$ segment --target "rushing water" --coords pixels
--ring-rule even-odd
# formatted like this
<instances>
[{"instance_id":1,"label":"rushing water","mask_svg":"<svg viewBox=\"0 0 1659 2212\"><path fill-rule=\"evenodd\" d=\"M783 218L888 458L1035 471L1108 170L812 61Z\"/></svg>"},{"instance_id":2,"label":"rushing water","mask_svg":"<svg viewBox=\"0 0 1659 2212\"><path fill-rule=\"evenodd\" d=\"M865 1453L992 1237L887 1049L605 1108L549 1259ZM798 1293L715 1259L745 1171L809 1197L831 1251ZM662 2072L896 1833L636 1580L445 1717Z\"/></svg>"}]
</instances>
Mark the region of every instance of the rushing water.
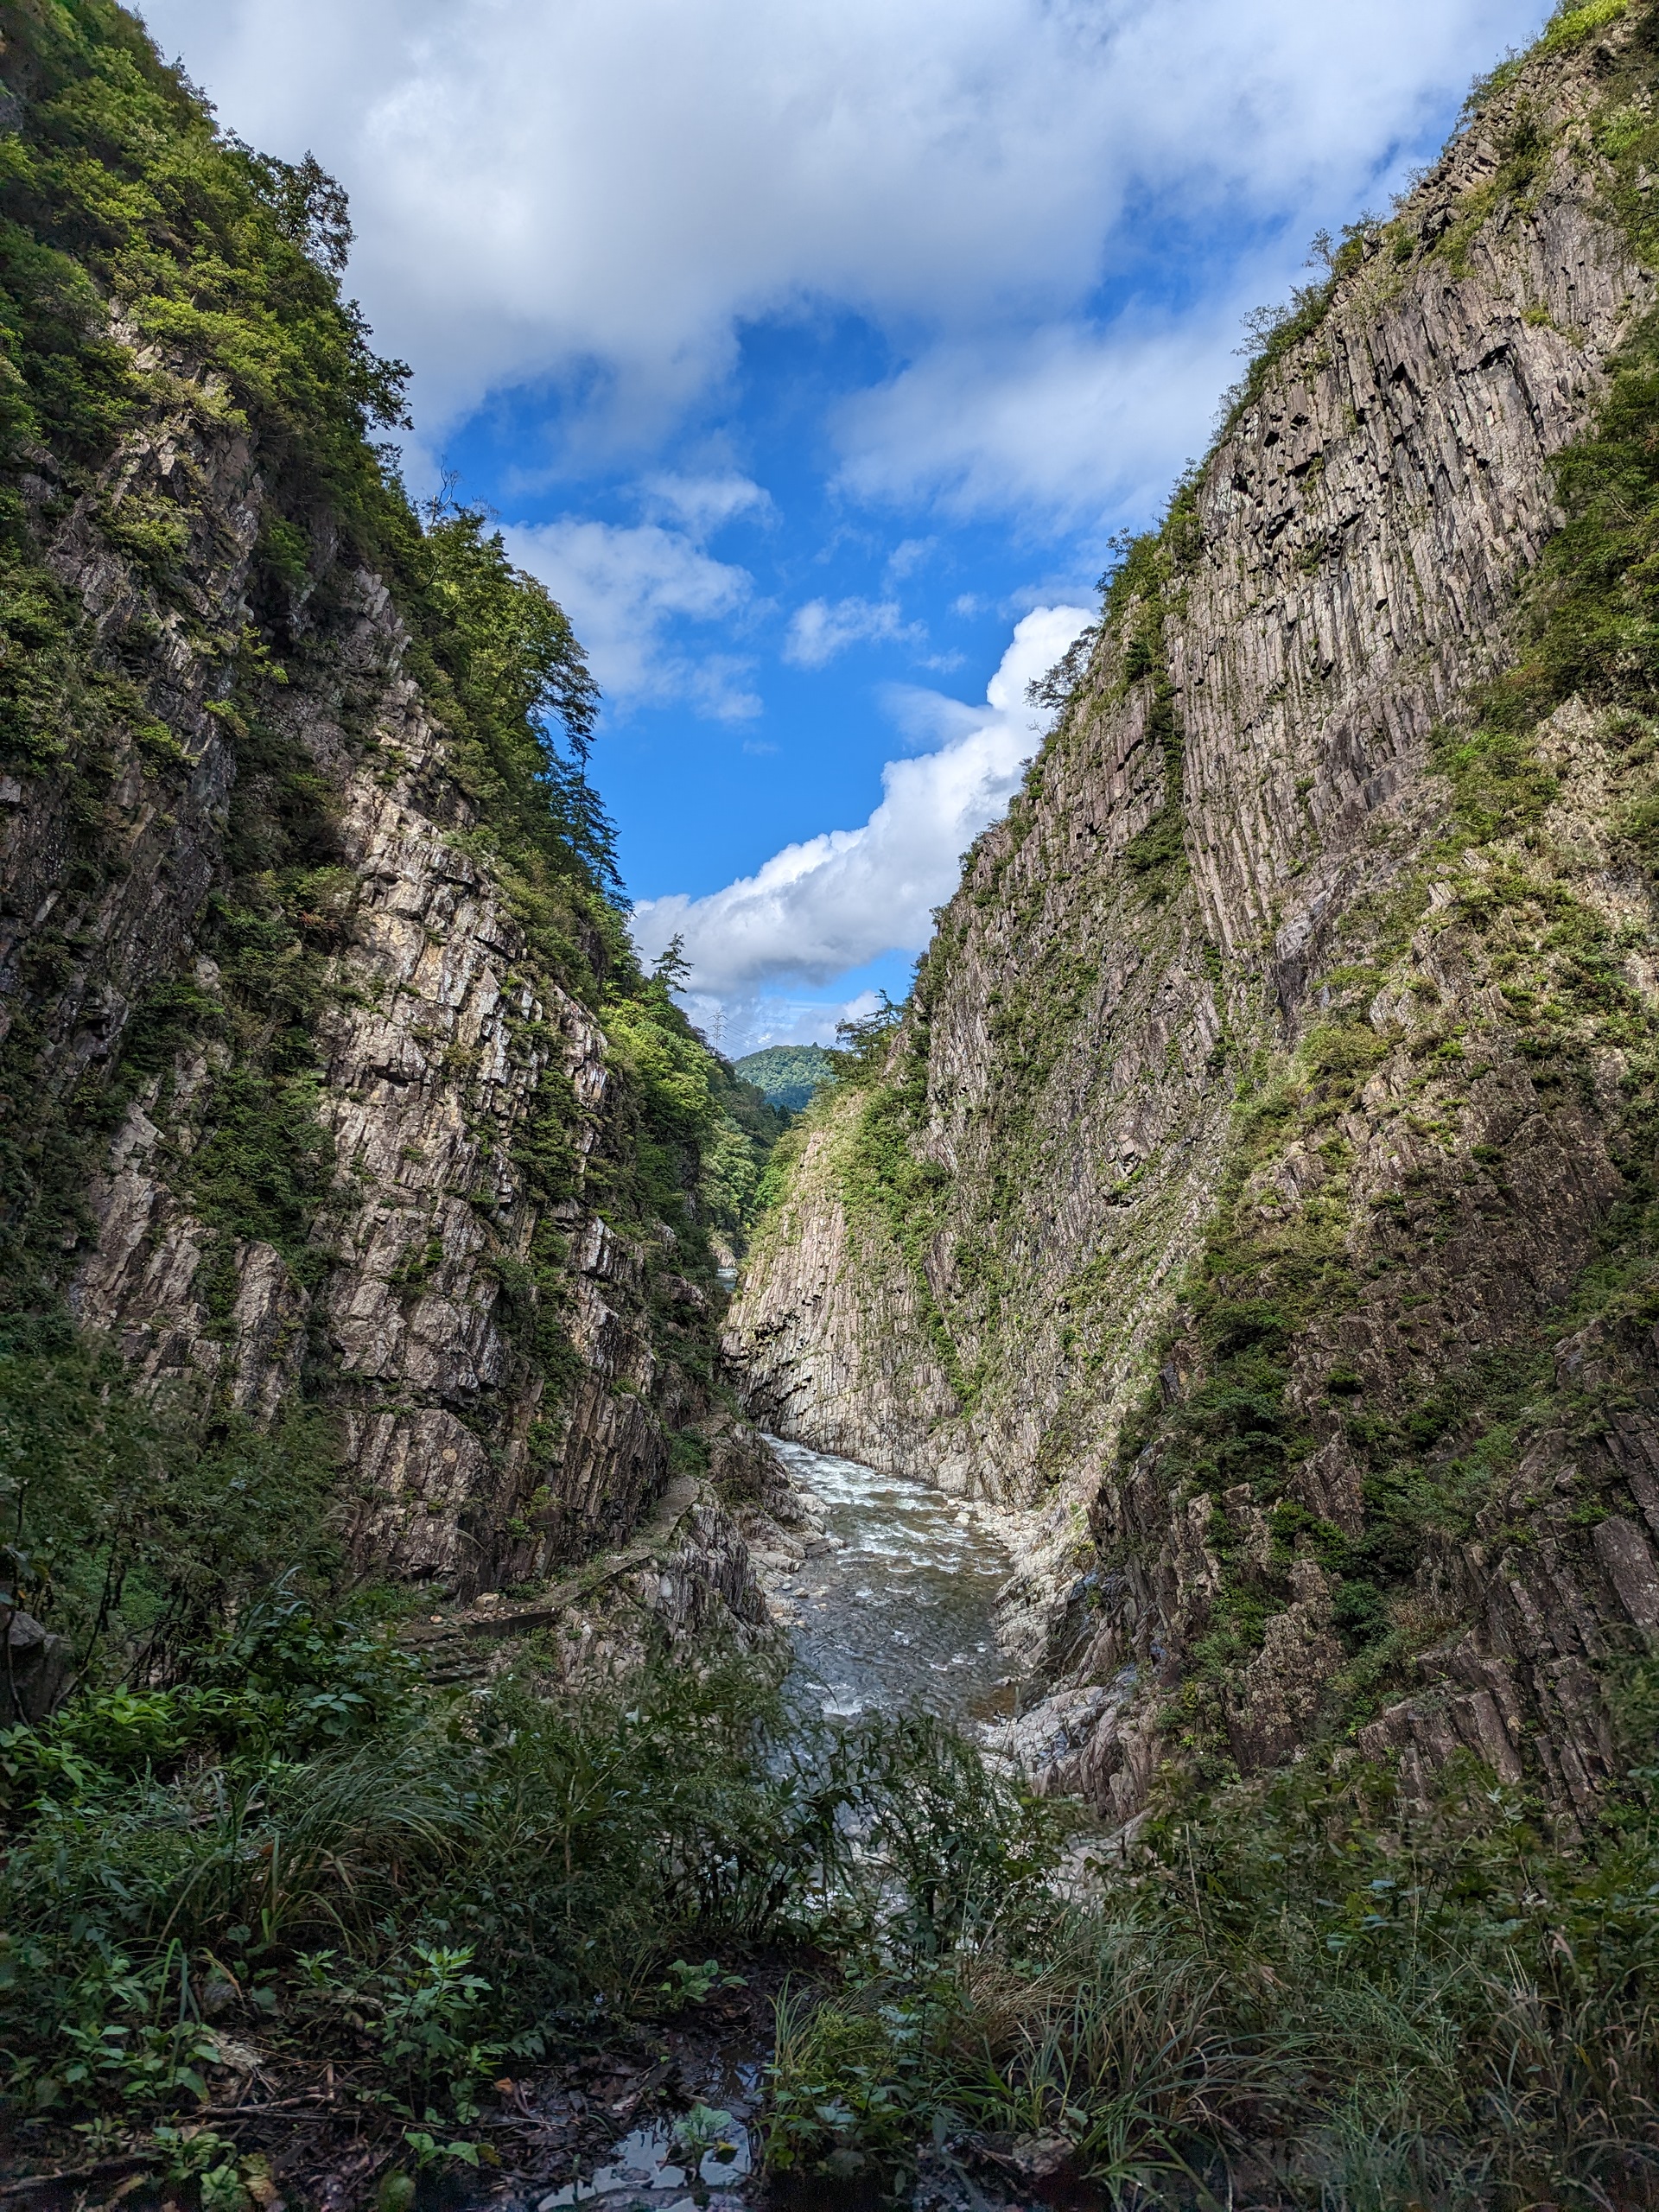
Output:
<instances>
[{"instance_id":1,"label":"rushing water","mask_svg":"<svg viewBox=\"0 0 1659 2212\"><path fill-rule=\"evenodd\" d=\"M993 1601L1009 1573L1008 1555L995 1536L963 1507L936 1490L780 1439L766 1440L793 1479L820 1507L830 1548L814 1552L796 1572L767 1577L774 1609L791 1630L801 1671L822 1687L826 1713L847 1717L865 1710L919 1710L958 1720L1000 1709L1009 1677L992 1630Z\"/></svg>"}]
</instances>

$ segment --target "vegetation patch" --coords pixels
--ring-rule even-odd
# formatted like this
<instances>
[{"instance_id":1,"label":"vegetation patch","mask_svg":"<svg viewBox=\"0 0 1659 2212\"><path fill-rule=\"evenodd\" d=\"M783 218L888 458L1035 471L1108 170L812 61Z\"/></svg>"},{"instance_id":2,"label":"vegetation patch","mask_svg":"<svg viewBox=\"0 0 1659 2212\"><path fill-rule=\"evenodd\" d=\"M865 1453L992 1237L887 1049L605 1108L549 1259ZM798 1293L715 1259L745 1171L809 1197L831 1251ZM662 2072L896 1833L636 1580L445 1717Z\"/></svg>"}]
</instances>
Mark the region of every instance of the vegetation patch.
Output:
<instances>
[{"instance_id":1,"label":"vegetation patch","mask_svg":"<svg viewBox=\"0 0 1659 2212\"><path fill-rule=\"evenodd\" d=\"M1553 1851L1515 1800L1471 1771L1453 1772L1432 1814L1405 1814L1385 1777L1356 1765L1338 1782L1306 1771L1167 1817L1147 1832L1135 1865L1084 1907L1017 1902L988 1936L938 1957L929 1974L886 1972L818 2005L781 2005L768 2137L768 2161L782 2173L881 2174L906 2186L926 2141L1005 2187L1041 2154L1050 2189L1096 2185L1113 2201L1195 2208L1249 2199L1276 2204L1424 2205L1442 2212L1551 2202L1646 2202L1657 2146L1641 2078L1650 2060L1652 1827L1643 1796L1590 1853Z\"/></svg>"},{"instance_id":2,"label":"vegetation patch","mask_svg":"<svg viewBox=\"0 0 1659 2212\"><path fill-rule=\"evenodd\" d=\"M831 1078L836 1063L829 1049L817 1046L770 1046L734 1062L734 1073L759 1090L769 1104L794 1113L805 1109L819 1088Z\"/></svg>"}]
</instances>

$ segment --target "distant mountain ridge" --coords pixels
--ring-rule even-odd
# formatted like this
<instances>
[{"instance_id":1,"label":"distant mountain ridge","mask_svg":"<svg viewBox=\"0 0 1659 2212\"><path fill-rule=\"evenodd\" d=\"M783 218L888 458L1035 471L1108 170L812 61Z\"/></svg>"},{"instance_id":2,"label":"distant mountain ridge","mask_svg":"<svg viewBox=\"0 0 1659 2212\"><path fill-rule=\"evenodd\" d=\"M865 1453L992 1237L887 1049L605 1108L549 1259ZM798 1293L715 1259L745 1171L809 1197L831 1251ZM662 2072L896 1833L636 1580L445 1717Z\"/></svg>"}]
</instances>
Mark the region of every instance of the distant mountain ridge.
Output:
<instances>
[{"instance_id":1,"label":"distant mountain ridge","mask_svg":"<svg viewBox=\"0 0 1659 2212\"><path fill-rule=\"evenodd\" d=\"M735 1074L760 1090L769 1103L795 1112L803 1110L834 1071L835 1054L824 1046L810 1045L768 1047L748 1055L733 1064Z\"/></svg>"}]
</instances>

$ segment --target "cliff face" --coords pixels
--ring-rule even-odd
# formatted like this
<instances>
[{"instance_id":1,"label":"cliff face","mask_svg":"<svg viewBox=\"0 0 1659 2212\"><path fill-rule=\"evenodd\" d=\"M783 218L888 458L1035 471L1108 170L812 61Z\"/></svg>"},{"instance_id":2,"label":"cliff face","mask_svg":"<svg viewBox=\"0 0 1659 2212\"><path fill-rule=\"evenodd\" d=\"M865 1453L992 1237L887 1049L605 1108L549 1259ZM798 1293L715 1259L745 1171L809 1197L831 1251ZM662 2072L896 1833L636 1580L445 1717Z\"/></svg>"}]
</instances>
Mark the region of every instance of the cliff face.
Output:
<instances>
[{"instance_id":1,"label":"cliff face","mask_svg":"<svg viewBox=\"0 0 1659 2212\"><path fill-rule=\"evenodd\" d=\"M1211 1777L1268 1766L1322 1740L1399 1751L1417 1782L1459 1745L1566 1806L1586 1806L1615 1763L1617 1692L1659 1621L1648 1230L1651 1027L1659 947L1643 842L1653 702L1634 543L1651 423L1649 170L1655 22L1603 8L1573 14L1487 87L1466 130L1389 223L1357 232L1275 334L1205 465L1117 575L1091 655L1008 818L975 847L885 1057L821 1107L743 1282L731 1338L760 1411L802 1439L1033 1510L1044 1507L1052 1698L1024 1729L1033 1764L1127 1817L1172 1756Z\"/></svg>"},{"instance_id":2,"label":"cliff face","mask_svg":"<svg viewBox=\"0 0 1659 2212\"><path fill-rule=\"evenodd\" d=\"M541 734L562 710L580 739L592 694L561 615L465 513L416 524L365 435L396 409L396 375L370 356L329 273L341 215L327 181L228 149L118 9L3 10L9 107L0 194L8 285L3 744L0 776L0 1036L5 1039L5 1334L27 1351L55 1313L114 1340L140 1390L200 1435L289 1434L327 1458L356 1561L473 1592L535 1577L630 1530L669 1477L724 1449L710 1392L718 1288L710 1230L727 1226L709 1164L745 1143L719 1102L728 1084L655 982L641 978L605 886L605 830L577 768Z\"/></svg>"},{"instance_id":3,"label":"cliff face","mask_svg":"<svg viewBox=\"0 0 1659 2212\"><path fill-rule=\"evenodd\" d=\"M601 1535L626 1531L664 1474L664 1426L699 1412L682 1378L663 1377L638 1305L649 1255L599 1220L585 1185L596 1146L618 1146L607 1036L593 1012L537 969L487 861L466 850L478 815L445 774L443 735L401 662L407 640L377 579L359 572L342 579L349 612L276 703L270 739L314 765L334 809L332 865L344 879L328 918L334 950L315 1015L307 1139L321 1167L302 1257L254 1235L213 1242L181 1171L213 1131L219 1085L235 1075L234 1047L210 1037L224 976L199 931L204 889L222 880L235 766L231 744L203 709L213 673L196 653L181 655L170 730L200 716L168 853L147 852L156 802L136 762L123 762L115 806L129 865L60 920L81 954L49 1013L44 1083L67 1089L119 1046L157 974L189 976L209 1035L141 1084L88 1187L91 1228L67 1286L76 1318L114 1335L143 1377L210 1389L235 1408L268 1421L319 1368L356 1484L353 1541L361 1556L418 1573L493 1582L545 1563L546 1537L503 1538L532 1490L547 1489L541 1506ZM506 1283L527 1262L538 1215L513 1152L539 1097L556 1082L575 1173L556 1217L569 1249L567 1330L575 1360L556 1442L530 1481L529 1438L542 1412L546 1376L524 1352ZM34 788L16 809L8 849L18 920L41 912L29 862L65 842L48 791ZM342 666L360 676L366 737L348 747L333 693ZM191 582L235 613L245 580L233 563ZM127 615L120 574L99 578L105 619ZM251 468L238 489L256 521L263 487ZM197 455L211 482L231 456Z\"/></svg>"}]
</instances>

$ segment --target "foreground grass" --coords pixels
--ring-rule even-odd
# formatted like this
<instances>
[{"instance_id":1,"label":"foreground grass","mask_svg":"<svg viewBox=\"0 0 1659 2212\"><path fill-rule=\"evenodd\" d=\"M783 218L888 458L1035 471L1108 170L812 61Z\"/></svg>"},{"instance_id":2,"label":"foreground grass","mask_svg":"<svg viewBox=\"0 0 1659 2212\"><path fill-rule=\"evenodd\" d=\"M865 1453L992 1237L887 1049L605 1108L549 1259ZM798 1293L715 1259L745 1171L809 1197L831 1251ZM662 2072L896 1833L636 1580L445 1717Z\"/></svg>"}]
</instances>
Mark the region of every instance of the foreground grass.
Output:
<instances>
[{"instance_id":1,"label":"foreground grass","mask_svg":"<svg viewBox=\"0 0 1659 2212\"><path fill-rule=\"evenodd\" d=\"M804 1946L817 1967L780 2000L766 2129L770 2171L902 2194L925 2147L1028 2181L1034 2166L1130 2202L1443 2208L1652 2202L1659 2148L1659 1835L1642 1772L1596 1837L1553 1842L1523 1805L1471 1768L1432 1811L1407 1816L1376 1770L1308 1770L1165 1821L1068 1898L1057 1884L1065 1817L987 1772L974 1750L931 1724L883 1724L838 1734L791 1713L753 1662L655 1668L604 1694L537 1695L533 1660L483 1692L435 1691L382 1624L281 1598L251 1611L170 1690L90 1692L49 1726L0 1738L8 1840L0 1878L0 2038L15 2143L159 2145L187 2197L238 2212L257 2178L216 2106L238 2047L285 2074L329 2068L391 2169L475 2161L493 2080L578 2052L662 2010L677 1961Z\"/></svg>"},{"instance_id":2,"label":"foreground grass","mask_svg":"<svg viewBox=\"0 0 1659 2212\"><path fill-rule=\"evenodd\" d=\"M868 1961L895 1943L906 1960L942 1955L987 1913L1039 1884L1054 1855L1052 1824L937 1727L903 1722L836 1733L791 1711L753 1661L652 1666L619 1688L541 1695L533 1652L486 1689L433 1689L386 1623L279 1595L195 1655L172 1688L89 1690L49 1726L0 1734L6 1851L0 1863L0 2048L13 2142L122 2144L213 2109L251 2045L264 2068L324 2069L398 2155L477 2160L470 2130L497 2075L596 2045L629 2019L658 2012L677 1958L790 1945ZM230 2150L212 2170L226 2205L241 2202Z\"/></svg>"},{"instance_id":3,"label":"foreground grass","mask_svg":"<svg viewBox=\"0 0 1659 2212\"><path fill-rule=\"evenodd\" d=\"M771 2125L774 2164L849 2170L867 2162L904 2171L918 2140L977 2148L1020 2177L1091 2178L1114 2202L1440 2208L1635 2204L1658 2201L1659 1837L1648 1808L1632 1802L1582 1849L1552 1846L1520 1803L1471 1768L1430 1813L1405 1817L1383 1774L1355 1767L1345 1777L1311 1771L1212 1802L1199 1819L1168 1818L1146 1839L1137 1864L1107 1871L1090 1903L1018 1909L942 1955L931 1973L782 2010Z\"/></svg>"}]
</instances>

